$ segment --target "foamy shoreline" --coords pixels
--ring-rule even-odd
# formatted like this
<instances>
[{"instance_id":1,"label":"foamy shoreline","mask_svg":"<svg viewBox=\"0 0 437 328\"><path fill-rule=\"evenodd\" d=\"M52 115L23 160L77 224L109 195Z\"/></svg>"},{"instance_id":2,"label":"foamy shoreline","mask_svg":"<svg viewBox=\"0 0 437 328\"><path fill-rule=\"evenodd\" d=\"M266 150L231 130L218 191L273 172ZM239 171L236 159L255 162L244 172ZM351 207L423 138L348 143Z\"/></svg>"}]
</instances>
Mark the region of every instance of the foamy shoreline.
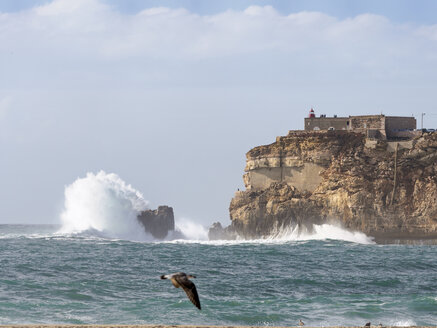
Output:
<instances>
[{"instance_id":1,"label":"foamy shoreline","mask_svg":"<svg viewBox=\"0 0 437 328\"><path fill-rule=\"evenodd\" d=\"M130 328L211 328L258 328L262 326L238 326L228 325L224 326L204 325L75 325L63 324L59 325L55 324L48 325L42 324L31 324L27 325L0 325L0 328L66 328ZM384 328L393 328L397 327L408 328L437 328L437 326L382 326ZM363 326L323 326L323 328L363 328ZM298 328L298 326L267 326L270 328L289 328L293 327ZM304 326L307 328L319 328L321 327ZM373 327L381 327L381 326L370 326Z\"/></svg>"}]
</instances>

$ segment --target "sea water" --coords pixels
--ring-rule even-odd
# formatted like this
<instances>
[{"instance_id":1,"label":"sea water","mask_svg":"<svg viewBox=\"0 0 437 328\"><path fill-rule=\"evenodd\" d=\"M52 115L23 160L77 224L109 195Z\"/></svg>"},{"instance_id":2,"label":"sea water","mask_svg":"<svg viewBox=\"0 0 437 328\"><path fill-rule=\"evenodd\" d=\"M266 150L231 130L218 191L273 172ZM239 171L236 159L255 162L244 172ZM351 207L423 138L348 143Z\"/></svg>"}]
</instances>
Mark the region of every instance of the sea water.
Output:
<instances>
[{"instance_id":1,"label":"sea water","mask_svg":"<svg viewBox=\"0 0 437 328\"><path fill-rule=\"evenodd\" d=\"M115 176L102 172L89 175L67 187L65 206L58 225L0 225L0 324L179 324L276 326L281 325L297 325L300 319L308 326L349 325L361 326L367 323L389 325L437 325L437 246L423 245L378 245L362 233L350 232L336 226L316 226L311 233L298 233L296 229L280 229L268 239L247 241L208 241L205 228L187 219L177 219L176 224L185 239L157 241L137 227L134 215L137 208L146 204L141 194ZM179 271L193 274L202 307L201 312L191 304L183 290L174 288L168 280L160 280L160 275Z\"/></svg>"}]
</instances>

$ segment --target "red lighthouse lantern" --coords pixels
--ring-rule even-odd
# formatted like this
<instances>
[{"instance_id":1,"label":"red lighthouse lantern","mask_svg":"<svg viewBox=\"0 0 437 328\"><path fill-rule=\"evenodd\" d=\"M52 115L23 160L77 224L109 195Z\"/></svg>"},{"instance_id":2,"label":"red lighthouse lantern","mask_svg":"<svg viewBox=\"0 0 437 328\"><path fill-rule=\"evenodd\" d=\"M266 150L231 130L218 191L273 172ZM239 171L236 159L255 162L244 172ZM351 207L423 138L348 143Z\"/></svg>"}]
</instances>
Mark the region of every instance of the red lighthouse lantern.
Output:
<instances>
[{"instance_id":1,"label":"red lighthouse lantern","mask_svg":"<svg viewBox=\"0 0 437 328\"><path fill-rule=\"evenodd\" d=\"M315 114L313 109L312 107L309 113L309 118L315 118Z\"/></svg>"}]
</instances>

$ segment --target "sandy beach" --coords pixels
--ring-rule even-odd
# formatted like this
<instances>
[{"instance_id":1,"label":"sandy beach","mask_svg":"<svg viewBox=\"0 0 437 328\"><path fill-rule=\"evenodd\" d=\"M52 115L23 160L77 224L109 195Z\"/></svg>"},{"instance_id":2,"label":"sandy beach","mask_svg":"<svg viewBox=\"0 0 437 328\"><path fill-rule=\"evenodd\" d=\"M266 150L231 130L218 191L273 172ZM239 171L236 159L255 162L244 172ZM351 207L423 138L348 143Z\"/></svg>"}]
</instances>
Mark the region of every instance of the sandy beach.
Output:
<instances>
[{"instance_id":1,"label":"sandy beach","mask_svg":"<svg viewBox=\"0 0 437 328\"><path fill-rule=\"evenodd\" d=\"M261 326L224 326L202 325L55 325L57 324L49 325L0 325L0 328L65 328L258 328ZM362 326L327 326L323 328L362 328ZM437 326L401 326L404 328L437 328ZM298 327L300 326L268 326L271 328L283 328ZM400 326L381 326L385 328L399 327ZM307 328L315 328L317 327L305 326ZM382 327L380 326L372 326L370 327Z\"/></svg>"}]
</instances>

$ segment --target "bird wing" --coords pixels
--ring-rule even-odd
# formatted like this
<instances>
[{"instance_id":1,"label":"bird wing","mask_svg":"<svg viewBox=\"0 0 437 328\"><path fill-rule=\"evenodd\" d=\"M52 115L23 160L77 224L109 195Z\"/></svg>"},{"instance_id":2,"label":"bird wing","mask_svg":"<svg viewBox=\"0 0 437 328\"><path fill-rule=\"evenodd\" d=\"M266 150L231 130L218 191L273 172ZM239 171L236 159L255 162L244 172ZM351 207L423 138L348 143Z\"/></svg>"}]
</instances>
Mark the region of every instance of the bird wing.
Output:
<instances>
[{"instance_id":1,"label":"bird wing","mask_svg":"<svg viewBox=\"0 0 437 328\"><path fill-rule=\"evenodd\" d=\"M174 277L175 279L183 289L192 303L200 310L201 308L200 302L196 287L195 286L193 282L189 280L186 276L182 276L184 277Z\"/></svg>"}]
</instances>

